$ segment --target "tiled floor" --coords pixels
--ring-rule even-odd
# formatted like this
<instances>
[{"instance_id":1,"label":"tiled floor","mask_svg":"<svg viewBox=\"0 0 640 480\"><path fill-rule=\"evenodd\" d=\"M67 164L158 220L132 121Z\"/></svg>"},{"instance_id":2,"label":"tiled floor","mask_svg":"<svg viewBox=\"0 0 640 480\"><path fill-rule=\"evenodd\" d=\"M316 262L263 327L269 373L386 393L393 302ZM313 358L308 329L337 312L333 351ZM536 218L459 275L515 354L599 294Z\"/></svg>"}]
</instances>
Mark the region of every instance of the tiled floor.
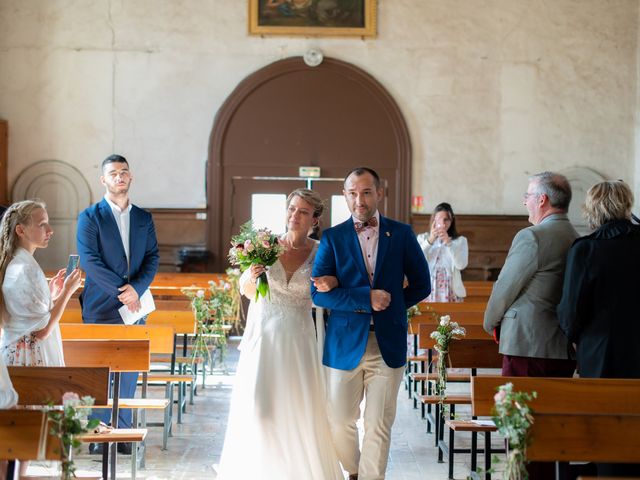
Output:
<instances>
[{"instance_id":1,"label":"tiled floor","mask_svg":"<svg viewBox=\"0 0 640 480\"><path fill-rule=\"evenodd\" d=\"M161 451L161 429L157 427L148 429L146 468L138 471L137 478L146 479L215 479L215 466L218 462L223 443L237 353L236 349L231 344L227 362L231 375L207 375L206 389L199 388L194 406L189 406L182 425L174 426L173 436L169 440L168 451ZM437 463L437 452L432 434L427 435L425 424L420 418L419 410L414 410L405 390L402 386L399 393L397 417L393 430L390 458L387 474L387 480L447 479L447 463ZM100 471L99 458L84 453L77 457L78 474ZM469 473L470 467L469 455L457 454L454 479L465 479ZM118 478L131 478L129 457L119 457ZM33 464L28 473L36 474L47 468L43 464ZM457 438L457 446L468 446L468 438ZM159 415L151 414L149 421L159 420ZM162 396L160 389L155 389L154 395ZM460 416L468 415L468 411L461 410Z\"/></svg>"}]
</instances>

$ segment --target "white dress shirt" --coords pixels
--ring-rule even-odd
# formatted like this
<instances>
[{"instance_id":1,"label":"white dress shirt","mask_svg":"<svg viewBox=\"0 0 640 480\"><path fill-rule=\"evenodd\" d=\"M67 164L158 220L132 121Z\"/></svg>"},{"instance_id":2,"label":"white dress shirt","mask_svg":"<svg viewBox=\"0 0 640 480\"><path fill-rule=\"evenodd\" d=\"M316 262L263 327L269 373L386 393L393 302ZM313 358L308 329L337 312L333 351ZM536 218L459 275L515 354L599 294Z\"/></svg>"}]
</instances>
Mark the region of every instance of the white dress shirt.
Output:
<instances>
[{"instance_id":1,"label":"white dress shirt","mask_svg":"<svg viewBox=\"0 0 640 480\"><path fill-rule=\"evenodd\" d=\"M377 210L373 217L376 218L378 225L375 227L367 227L357 234L366 268L369 276L369 280L370 284L373 284L378 248L378 244L380 224L380 216ZM353 218L354 223L360 220Z\"/></svg>"},{"instance_id":2,"label":"white dress shirt","mask_svg":"<svg viewBox=\"0 0 640 480\"><path fill-rule=\"evenodd\" d=\"M129 263L130 240L129 242L130 224L130 212L132 205L130 201L124 210L114 203L105 195L105 199L111 208L113 215L121 237L127 260Z\"/></svg>"}]
</instances>

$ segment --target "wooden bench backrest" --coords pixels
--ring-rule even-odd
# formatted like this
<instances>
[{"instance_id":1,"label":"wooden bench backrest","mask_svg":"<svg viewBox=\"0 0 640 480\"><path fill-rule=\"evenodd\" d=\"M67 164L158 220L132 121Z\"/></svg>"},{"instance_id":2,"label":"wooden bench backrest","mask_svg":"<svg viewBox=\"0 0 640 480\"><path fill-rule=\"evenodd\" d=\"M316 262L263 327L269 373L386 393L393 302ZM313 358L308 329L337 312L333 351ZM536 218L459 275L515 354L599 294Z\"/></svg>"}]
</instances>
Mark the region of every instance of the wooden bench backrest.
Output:
<instances>
[{"instance_id":1,"label":"wooden bench backrest","mask_svg":"<svg viewBox=\"0 0 640 480\"><path fill-rule=\"evenodd\" d=\"M77 309L71 309L67 308L63 313L60 320L60 323L73 324L79 324L83 323L81 310Z\"/></svg>"},{"instance_id":2,"label":"wooden bench backrest","mask_svg":"<svg viewBox=\"0 0 640 480\"><path fill-rule=\"evenodd\" d=\"M181 310L167 311L160 311L156 310L147 317L147 325L168 325L174 328L176 334L191 334L195 333L195 318L192 311Z\"/></svg>"},{"instance_id":3,"label":"wooden bench backrest","mask_svg":"<svg viewBox=\"0 0 640 480\"><path fill-rule=\"evenodd\" d=\"M49 435L46 414L39 410L22 410L11 409L7 410L0 410L0 460L60 460L61 456L59 447L59 443L55 437Z\"/></svg>"},{"instance_id":4,"label":"wooden bench backrest","mask_svg":"<svg viewBox=\"0 0 640 480\"><path fill-rule=\"evenodd\" d=\"M433 311L440 315L445 315L460 312L470 312L485 313L487 302L453 302L449 303L443 302L420 302L418 305L421 312L426 312Z\"/></svg>"},{"instance_id":5,"label":"wooden bench backrest","mask_svg":"<svg viewBox=\"0 0 640 480\"><path fill-rule=\"evenodd\" d=\"M150 343L150 354L172 354L174 350L174 329L169 325L116 325L94 324L60 324L61 334L63 339L98 339L107 340L111 339L132 340L141 340L148 339Z\"/></svg>"},{"instance_id":6,"label":"wooden bench backrest","mask_svg":"<svg viewBox=\"0 0 640 480\"><path fill-rule=\"evenodd\" d=\"M63 349L66 366L108 367L112 371L128 372L148 372L150 368L150 357L149 340L63 340Z\"/></svg>"},{"instance_id":7,"label":"wooden bench backrest","mask_svg":"<svg viewBox=\"0 0 640 480\"><path fill-rule=\"evenodd\" d=\"M452 321L455 321L462 325L483 325L484 315L482 312L467 312L461 311L459 312L454 312L448 313ZM422 313L412 318L412 325L418 325L424 323L432 323L435 321L439 321L442 315L430 313Z\"/></svg>"},{"instance_id":8,"label":"wooden bench backrest","mask_svg":"<svg viewBox=\"0 0 640 480\"><path fill-rule=\"evenodd\" d=\"M103 367L30 367L8 366L8 371L14 388L18 394L19 405L45 405L51 402L55 405L61 405L64 392L76 392L80 397L89 395L95 399L95 404L106 405L108 401L109 377L109 368Z\"/></svg>"},{"instance_id":9,"label":"wooden bench backrest","mask_svg":"<svg viewBox=\"0 0 640 480\"><path fill-rule=\"evenodd\" d=\"M597 414L601 412L611 411L622 414L640 415L640 380L620 379L558 378L484 376L472 378L472 391L473 415L484 416L490 415L494 404L494 397L497 387L509 382L513 384L515 391L537 391L538 397L529 404L538 413L571 414Z\"/></svg>"},{"instance_id":10,"label":"wooden bench backrest","mask_svg":"<svg viewBox=\"0 0 640 480\"><path fill-rule=\"evenodd\" d=\"M156 311L192 311L191 304L191 300L187 297L183 295L181 298L163 299L156 299L155 301Z\"/></svg>"},{"instance_id":11,"label":"wooden bench backrest","mask_svg":"<svg viewBox=\"0 0 640 480\"><path fill-rule=\"evenodd\" d=\"M174 287L190 287L192 286L204 288L209 288L209 281L216 281L216 282L227 279L227 275L224 273L191 273L169 272L157 272L150 287L161 287L165 286Z\"/></svg>"},{"instance_id":12,"label":"wooden bench backrest","mask_svg":"<svg viewBox=\"0 0 640 480\"><path fill-rule=\"evenodd\" d=\"M431 332L435 330L438 324L437 322L419 324L419 330L418 345L420 349L428 349L433 348L435 344L435 340L430 337ZM458 341L477 340L483 340L492 339L492 337L486 333L481 325L465 325L466 332L466 336ZM454 340L456 343L458 340Z\"/></svg>"},{"instance_id":13,"label":"wooden bench backrest","mask_svg":"<svg viewBox=\"0 0 640 480\"><path fill-rule=\"evenodd\" d=\"M463 339L452 341L449 345L449 357L453 368L501 368L502 364L502 356L498 351L498 346L493 339Z\"/></svg>"},{"instance_id":14,"label":"wooden bench backrest","mask_svg":"<svg viewBox=\"0 0 640 480\"><path fill-rule=\"evenodd\" d=\"M527 449L527 458L531 461L579 461L602 462L640 462L638 447L640 443L640 380L617 379L547 378L484 376L472 378L472 414L484 416L490 415L497 387L508 382L512 382L516 391L537 391L537 398L529 403L533 410L534 422L530 431L531 443Z\"/></svg>"},{"instance_id":15,"label":"wooden bench backrest","mask_svg":"<svg viewBox=\"0 0 640 480\"><path fill-rule=\"evenodd\" d=\"M619 462L640 463L639 447L640 443L640 416L636 415L576 414L534 414L534 423L530 429L531 443L527 449L527 460L532 461L575 461L598 462Z\"/></svg>"}]
</instances>

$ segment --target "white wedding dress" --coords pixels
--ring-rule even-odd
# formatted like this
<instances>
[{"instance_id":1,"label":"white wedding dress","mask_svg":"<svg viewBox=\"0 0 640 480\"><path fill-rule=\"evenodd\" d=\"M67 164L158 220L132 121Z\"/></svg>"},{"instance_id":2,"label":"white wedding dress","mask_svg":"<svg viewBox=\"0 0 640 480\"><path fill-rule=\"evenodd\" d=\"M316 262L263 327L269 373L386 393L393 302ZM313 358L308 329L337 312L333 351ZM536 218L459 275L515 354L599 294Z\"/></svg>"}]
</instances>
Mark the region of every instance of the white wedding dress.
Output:
<instances>
[{"instance_id":1,"label":"white wedding dress","mask_svg":"<svg viewBox=\"0 0 640 480\"><path fill-rule=\"evenodd\" d=\"M224 445L217 479L222 480L251 479L280 480L296 479L319 480L344 479L332 442L327 417L322 368L318 353L314 324L311 316L310 277L317 244L315 244L308 258L292 276L288 284L282 264L278 261L267 272L271 299L262 298L250 304L245 332L239 348L241 352L236 375Z\"/></svg>"}]
</instances>

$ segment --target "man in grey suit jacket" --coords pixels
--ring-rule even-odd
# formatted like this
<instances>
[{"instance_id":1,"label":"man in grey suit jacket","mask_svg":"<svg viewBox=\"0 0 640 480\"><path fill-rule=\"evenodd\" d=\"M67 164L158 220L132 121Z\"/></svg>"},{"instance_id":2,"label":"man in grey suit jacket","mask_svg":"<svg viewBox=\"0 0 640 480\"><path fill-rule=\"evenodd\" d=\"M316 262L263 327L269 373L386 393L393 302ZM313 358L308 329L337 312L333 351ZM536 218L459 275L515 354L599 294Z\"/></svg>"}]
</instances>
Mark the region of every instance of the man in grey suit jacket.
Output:
<instances>
[{"instance_id":1,"label":"man in grey suit jacket","mask_svg":"<svg viewBox=\"0 0 640 480\"><path fill-rule=\"evenodd\" d=\"M527 191L524 195L524 203L529 213L529 221L533 226L521 230L514 238L503 268L493 288L484 317L484 330L499 337L499 351L504 355L502 373L506 376L542 376L571 377L575 369L575 361L569 359L569 343L559 326L556 309L561 297L566 256L571 245L578 236L566 215L571 198L571 186L564 176L550 172L544 172L530 177Z\"/></svg>"}]
</instances>

